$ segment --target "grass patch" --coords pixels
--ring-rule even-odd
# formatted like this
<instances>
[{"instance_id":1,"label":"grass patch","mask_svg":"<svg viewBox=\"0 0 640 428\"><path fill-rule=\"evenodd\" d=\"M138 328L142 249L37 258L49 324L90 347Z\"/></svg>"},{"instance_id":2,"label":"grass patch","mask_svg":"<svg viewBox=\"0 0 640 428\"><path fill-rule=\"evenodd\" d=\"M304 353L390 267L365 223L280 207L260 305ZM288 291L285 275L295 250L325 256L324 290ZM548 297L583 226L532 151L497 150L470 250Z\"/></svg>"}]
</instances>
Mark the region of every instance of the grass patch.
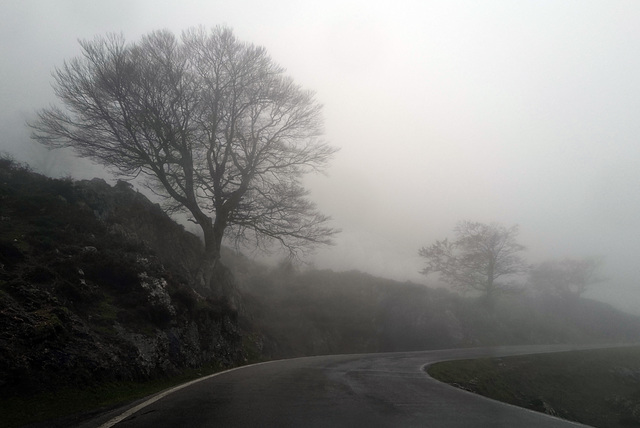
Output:
<instances>
[{"instance_id":1,"label":"grass patch","mask_svg":"<svg viewBox=\"0 0 640 428\"><path fill-rule=\"evenodd\" d=\"M145 382L113 382L86 388L68 388L26 396L6 396L0 399L0 412L1 417L0 425L5 428L14 428L31 424L55 428L72 426L108 410L145 397L192 380L228 369L219 365L211 365L197 369L187 369L181 374Z\"/></svg>"},{"instance_id":2,"label":"grass patch","mask_svg":"<svg viewBox=\"0 0 640 428\"><path fill-rule=\"evenodd\" d=\"M593 426L617 428L640 426L640 346L596 350L576 351L539 355L444 362L431 365L427 371L432 377L460 388L511 404Z\"/></svg>"}]
</instances>

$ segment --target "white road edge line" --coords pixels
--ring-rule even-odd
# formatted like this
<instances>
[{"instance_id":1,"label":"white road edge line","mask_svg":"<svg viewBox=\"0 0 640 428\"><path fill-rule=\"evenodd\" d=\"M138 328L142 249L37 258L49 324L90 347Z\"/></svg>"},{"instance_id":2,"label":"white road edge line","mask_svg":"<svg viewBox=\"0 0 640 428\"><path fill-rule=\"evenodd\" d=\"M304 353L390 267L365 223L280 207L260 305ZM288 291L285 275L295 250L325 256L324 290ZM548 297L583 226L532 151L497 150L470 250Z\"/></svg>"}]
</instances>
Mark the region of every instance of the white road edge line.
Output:
<instances>
[{"instance_id":1,"label":"white road edge line","mask_svg":"<svg viewBox=\"0 0 640 428\"><path fill-rule=\"evenodd\" d=\"M223 374L250 367L271 363L279 360L273 360L271 361L261 362L237 367L227 370L199 378L177 386L162 392L158 394L138 405L115 417L97 428L110 428L122 421L128 418L142 409L160 400L170 394L194 384Z\"/></svg>"},{"instance_id":2,"label":"white road edge line","mask_svg":"<svg viewBox=\"0 0 640 428\"><path fill-rule=\"evenodd\" d=\"M308 358L314 358L312 357L297 357L286 359L280 359L250 364L244 366L240 366L190 381L160 393L154 396L148 400L140 404L113 418L107 422L97 428L110 428L122 421L128 418L142 409L158 401L172 393L199 382L221 375L238 370L255 366L273 363L285 360L294 360ZM420 371L428 377L437 381L441 382L430 376L424 368L435 363L458 360L458 358L453 359L436 360L420 366ZM587 346L586 348L580 347L570 349L566 349L562 351L553 351L550 353L561 352L584 349L600 349L600 347L595 347ZM492 401L496 401L478 394L474 394L468 391L460 390L486 399ZM370 355L368 354L339 354L344 356L357 355ZM521 409L527 410L536 413L531 410L515 406ZM417 353L430 351L411 351ZM507 403L501 402L506 405L513 406ZM386 353L380 353L379 355L388 354ZM570 422L566 420L562 419L563 421ZM547 352L539 352L542 353L549 353ZM610 347L617 347L615 345Z\"/></svg>"}]
</instances>

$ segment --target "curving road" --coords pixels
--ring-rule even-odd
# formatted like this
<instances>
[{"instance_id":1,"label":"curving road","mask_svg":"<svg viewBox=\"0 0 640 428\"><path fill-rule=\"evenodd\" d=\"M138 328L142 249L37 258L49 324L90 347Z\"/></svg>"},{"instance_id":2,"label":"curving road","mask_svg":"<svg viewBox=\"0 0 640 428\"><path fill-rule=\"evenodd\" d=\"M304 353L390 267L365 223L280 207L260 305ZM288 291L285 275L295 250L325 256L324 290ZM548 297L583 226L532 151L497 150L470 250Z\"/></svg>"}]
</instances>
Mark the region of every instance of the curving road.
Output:
<instances>
[{"instance_id":1,"label":"curving road","mask_svg":"<svg viewBox=\"0 0 640 428\"><path fill-rule=\"evenodd\" d=\"M371 427L476 427L576 427L581 425L508 405L457 389L430 378L424 371L424 366L435 362L447 360L554 352L586 348L563 345L481 348L377 354L323 356L282 360L249 366L213 375L171 392L160 395L129 409L106 415L81 427L133 427Z\"/></svg>"}]
</instances>

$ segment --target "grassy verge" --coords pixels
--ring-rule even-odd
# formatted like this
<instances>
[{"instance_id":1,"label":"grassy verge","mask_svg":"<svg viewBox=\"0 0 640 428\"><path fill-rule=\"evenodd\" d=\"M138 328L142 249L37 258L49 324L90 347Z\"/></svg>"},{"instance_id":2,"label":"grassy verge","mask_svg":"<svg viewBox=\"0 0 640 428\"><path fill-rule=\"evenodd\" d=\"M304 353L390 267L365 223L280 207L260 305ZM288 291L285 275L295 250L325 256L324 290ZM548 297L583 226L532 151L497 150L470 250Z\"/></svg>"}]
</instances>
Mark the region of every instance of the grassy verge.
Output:
<instances>
[{"instance_id":1,"label":"grassy verge","mask_svg":"<svg viewBox=\"0 0 640 428\"><path fill-rule=\"evenodd\" d=\"M116 382L84 388L76 388L66 387L59 390L31 395L25 395L5 396L0 399L0 426L6 428L21 427L27 425L37 427L66 427L75 425L86 419L103 412L191 380L228 369L228 367L214 366L204 368L187 370L179 375L143 382Z\"/></svg>"},{"instance_id":2,"label":"grassy verge","mask_svg":"<svg viewBox=\"0 0 640 428\"><path fill-rule=\"evenodd\" d=\"M427 371L432 377L460 388L511 404L597 427L640 427L640 346L608 349L567 352L552 354L445 362L430 366Z\"/></svg>"}]
</instances>

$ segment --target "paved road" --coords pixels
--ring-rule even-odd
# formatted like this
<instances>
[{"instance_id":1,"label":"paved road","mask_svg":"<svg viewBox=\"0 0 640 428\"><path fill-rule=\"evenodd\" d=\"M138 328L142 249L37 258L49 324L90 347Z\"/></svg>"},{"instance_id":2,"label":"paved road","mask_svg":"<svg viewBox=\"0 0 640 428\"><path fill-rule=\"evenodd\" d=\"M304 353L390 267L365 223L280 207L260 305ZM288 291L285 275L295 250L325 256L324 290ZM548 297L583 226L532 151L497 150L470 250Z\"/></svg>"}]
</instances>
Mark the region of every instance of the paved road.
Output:
<instances>
[{"instance_id":1,"label":"paved road","mask_svg":"<svg viewBox=\"0 0 640 428\"><path fill-rule=\"evenodd\" d=\"M568 346L526 346L465 349L400 353L325 356L276 361L247 367L216 375L169 394L131 414L121 415L122 421L104 423L115 414L103 415L102 420L92 422L95 426L123 428L134 427L279 427L448 427L492 427L576 427L581 425L504 404L454 388L430 378L423 370L425 365L444 360L515 355L561 351L579 348Z\"/></svg>"}]
</instances>

